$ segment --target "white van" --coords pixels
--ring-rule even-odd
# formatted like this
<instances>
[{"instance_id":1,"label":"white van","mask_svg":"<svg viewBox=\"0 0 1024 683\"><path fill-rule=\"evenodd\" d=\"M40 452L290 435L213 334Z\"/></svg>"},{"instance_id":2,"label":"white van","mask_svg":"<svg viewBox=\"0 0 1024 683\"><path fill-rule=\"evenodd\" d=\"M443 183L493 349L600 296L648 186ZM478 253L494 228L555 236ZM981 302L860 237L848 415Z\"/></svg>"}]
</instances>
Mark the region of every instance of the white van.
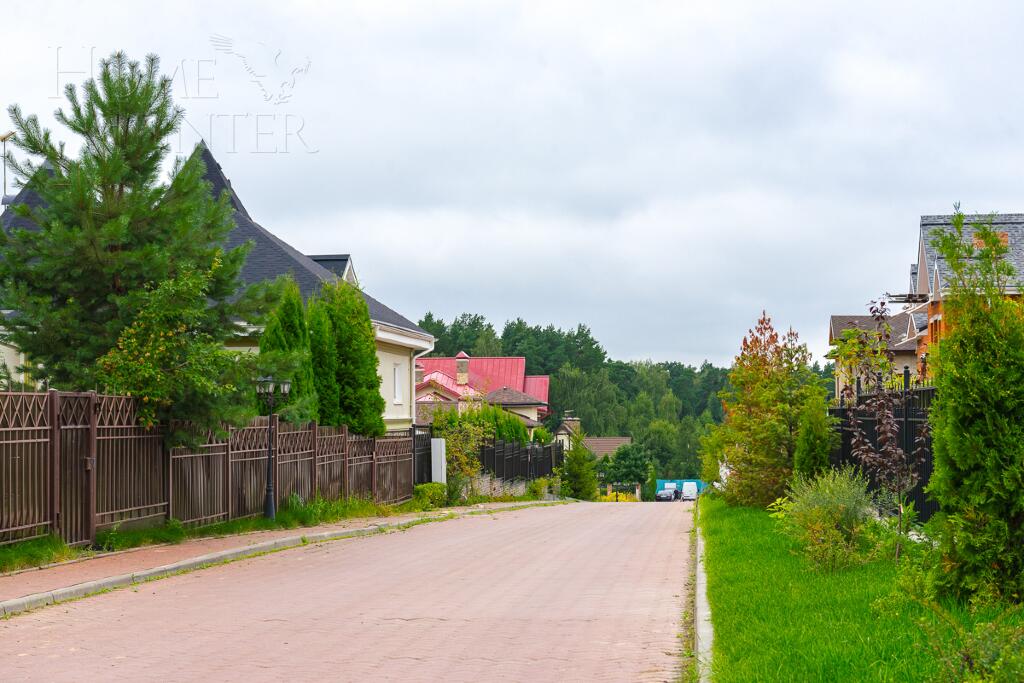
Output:
<instances>
[{"instance_id":1,"label":"white van","mask_svg":"<svg viewBox=\"0 0 1024 683\"><path fill-rule=\"evenodd\" d=\"M696 500L698 496L698 488L696 482L689 481L683 482L681 496L683 500Z\"/></svg>"}]
</instances>

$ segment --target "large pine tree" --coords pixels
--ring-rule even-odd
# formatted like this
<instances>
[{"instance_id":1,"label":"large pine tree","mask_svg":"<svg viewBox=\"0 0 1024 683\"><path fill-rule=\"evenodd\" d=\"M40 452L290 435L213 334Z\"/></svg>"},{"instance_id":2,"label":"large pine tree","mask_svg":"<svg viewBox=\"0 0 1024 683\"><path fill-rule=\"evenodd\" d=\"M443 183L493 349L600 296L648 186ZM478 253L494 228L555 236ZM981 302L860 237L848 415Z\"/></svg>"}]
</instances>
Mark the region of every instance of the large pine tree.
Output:
<instances>
[{"instance_id":1,"label":"large pine tree","mask_svg":"<svg viewBox=\"0 0 1024 683\"><path fill-rule=\"evenodd\" d=\"M222 245L233 225L228 200L212 198L198 152L174 164L168 182L161 180L161 167L170 150L168 141L182 123L183 111L172 103L170 79L160 74L158 58L149 55L143 65L118 52L101 62L100 74L77 89L70 84L66 90L67 108L56 112L56 119L76 136L77 156L72 156L34 116L25 116L16 104L8 110L16 128L15 146L30 158L18 161L12 153L8 161L27 190L40 200L14 206L21 224L0 237L0 308L15 311L6 322L6 340L22 349L32 365L33 376L59 388L79 389L96 387L96 360L116 345L119 334L135 320L151 286L175 277L185 268L214 273L207 290L209 305L197 329L215 340L228 339L240 318L253 319L243 308L239 275L248 247L240 247L222 254ZM220 254L219 268L211 268Z\"/></svg>"}]
</instances>

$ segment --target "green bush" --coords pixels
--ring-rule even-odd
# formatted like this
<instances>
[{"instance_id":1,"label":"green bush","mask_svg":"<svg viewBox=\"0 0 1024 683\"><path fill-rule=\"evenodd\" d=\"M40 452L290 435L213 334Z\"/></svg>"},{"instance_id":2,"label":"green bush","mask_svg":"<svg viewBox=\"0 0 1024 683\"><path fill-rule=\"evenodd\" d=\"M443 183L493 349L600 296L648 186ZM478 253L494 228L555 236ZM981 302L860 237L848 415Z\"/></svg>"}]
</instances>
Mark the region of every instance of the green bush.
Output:
<instances>
[{"instance_id":1,"label":"green bush","mask_svg":"<svg viewBox=\"0 0 1024 683\"><path fill-rule=\"evenodd\" d=\"M801 410L798 425L798 432L794 455L794 471L805 476L813 476L829 467L829 458L832 451L838 444L840 436L836 429L837 420L828 414L828 408L824 395L819 393L812 393L805 402Z\"/></svg>"},{"instance_id":2,"label":"green bush","mask_svg":"<svg viewBox=\"0 0 1024 683\"><path fill-rule=\"evenodd\" d=\"M414 486L414 499L420 501L430 508L437 508L444 507L447 501L448 494L446 484L438 482L432 482Z\"/></svg>"},{"instance_id":3,"label":"green bush","mask_svg":"<svg viewBox=\"0 0 1024 683\"><path fill-rule=\"evenodd\" d=\"M544 445L550 444L553 440L553 437L549 430L542 426L539 426L534 429L532 441Z\"/></svg>"},{"instance_id":4,"label":"green bush","mask_svg":"<svg viewBox=\"0 0 1024 683\"><path fill-rule=\"evenodd\" d=\"M593 501L597 496L597 479L595 469L596 463L593 455L583 444L582 435L576 435L573 440L573 445L565 456L561 477L562 495L582 500Z\"/></svg>"},{"instance_id":5,"label":"green bush","mask_svg":"<svg viewBox=\"0 0 1024 683\"><path fill-rule=\"evenodd\" d=\"M461 472L448 470L446 484L446 506L456 506L464 503L468 494L468 485L470 478Z\"/></svg>"},{"instance_id":6,"label":"green bush","mask_svg":"<svg viewBox=\"0 0 1024 683\"><path fill-rule=\"evenodd\" d=\"M830 571L855 563L859 558L865 538L865 528L872 518L872 499L867 489L867 480L853 467L828 469L813 477L795 476L788 489L788 497L774 503L775 517L781 520L786 531L801 543L809 560L818 568Z\"/></svg>"},{"instance_id":7,"label":"green bush","mask_svg":"<svg viewBox=\"0 0 1024 683\"><path fill-rule=\"evenodd\" d=\"M1005 257L1008 248L990 224L973 225L971 231L964 228L964 215L957 211L951 231L939 232L935 244L950 269L949 290L943 299L943 323L948 331L939 344L934 364L936 396L930 412L935 465L927 490L941 506L946 521L940 539L943 558L942 569L934 575L942 591L959 597L1000 597L1015 601L1024 601L1024 381L1024 304L1006 296L1006 287L1016 275Z\"/></svg>"},{"instance_id":8,"label":"green bush","mask_svg":"<svg viewBox=\"0 0 1024 683\"><path fill-rule=\"evenodd\" d=\"M548 478L542 477L527 482L526 496L534 500L542 500L550 490L551 482Z\"/></svg>"}]
</instances>

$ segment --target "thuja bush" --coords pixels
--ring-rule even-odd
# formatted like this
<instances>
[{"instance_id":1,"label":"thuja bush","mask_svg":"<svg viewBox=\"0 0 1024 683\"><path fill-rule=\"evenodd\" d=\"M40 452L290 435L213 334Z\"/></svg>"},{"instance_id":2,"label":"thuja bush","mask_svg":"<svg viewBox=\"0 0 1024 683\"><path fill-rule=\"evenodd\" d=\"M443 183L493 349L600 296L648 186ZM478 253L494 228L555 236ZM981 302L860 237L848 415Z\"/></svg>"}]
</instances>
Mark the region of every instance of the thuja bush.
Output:
<instances>
[{"instance_id":1,"label":"thuja bush","mask_svg":"<svg viewBox=\"0 0 1024 683\"><path fill-rule=\"evenodd\" d=\"M934 576L940 590L962 597L1008 599L1019 603L1024 597L1024 307L1019 300L1006 297L1007 286L1016 275L1005 258L1009 247L989 222L965 227L964 215L957 210L950 230L940 231L933 242L949 268L942 311L948 332L939 344L934 365L937 394L930 415L933 433L934 471L927 489L942 506L944 530L940 537L942 560Z\"/></svg>"}]
</instances>

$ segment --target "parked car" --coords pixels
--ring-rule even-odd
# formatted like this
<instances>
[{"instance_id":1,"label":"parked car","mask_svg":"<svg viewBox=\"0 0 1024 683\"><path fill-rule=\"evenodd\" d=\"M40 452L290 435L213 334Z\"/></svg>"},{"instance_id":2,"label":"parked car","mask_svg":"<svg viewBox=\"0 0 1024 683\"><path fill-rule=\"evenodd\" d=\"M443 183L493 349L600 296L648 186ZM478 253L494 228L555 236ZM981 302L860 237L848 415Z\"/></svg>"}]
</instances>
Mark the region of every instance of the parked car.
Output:
<instances>
[{"instance_id":1,"label":"parked car","mask_svg":"<svg viewBox=\"0 0 1024 683\"><path fill-rule=\"evenodd\" d=\"M666 488L656 492L655 497L655 501L673 501L675 498L675 490Z\"/></svg>"},{"instance_id":2,"label":"parked car","mask_svg":"<svg viewBox=\"0 0 1024 683\"><path fill-rule=\"evenodd\" d=\"M681 496L682 500L696 500L698 496L698 487L696 482L684 482L681 491Z\"/></svg>"}]
</instances>

